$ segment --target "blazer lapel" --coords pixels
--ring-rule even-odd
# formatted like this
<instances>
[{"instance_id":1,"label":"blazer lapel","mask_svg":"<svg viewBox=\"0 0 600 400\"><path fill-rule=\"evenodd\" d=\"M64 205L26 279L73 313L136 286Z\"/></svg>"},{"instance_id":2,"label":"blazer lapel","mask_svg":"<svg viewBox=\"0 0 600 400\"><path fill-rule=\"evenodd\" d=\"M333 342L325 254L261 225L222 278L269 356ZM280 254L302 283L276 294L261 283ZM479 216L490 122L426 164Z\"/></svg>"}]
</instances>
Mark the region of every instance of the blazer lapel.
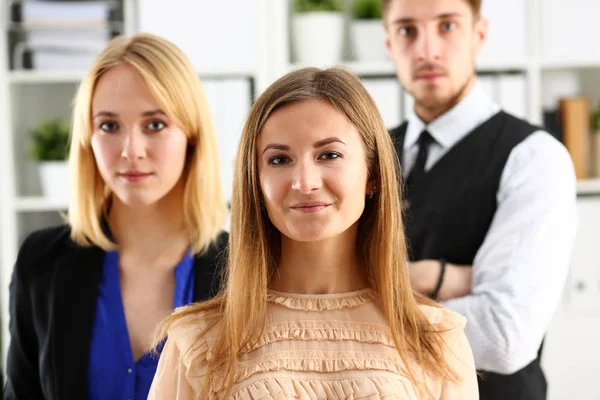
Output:
<instances>
[{"instance_id":1,"label":"blazer lapel","mask_svg":"<svg viewBox=\"0 0 600 400\"><path fill-rule=\"evenodd\" d=\"M211 259L205 256L196 256L194 259L194 301L197 302L203 301L214 297L218 292L221 280L220 269L216 268L215 259Z\"/></svg>"},{"instance_id":2,"label":"blazer lapel","mask_svg":"<svg viewBox=\"0 0 600 400\"><path fill-rule=\"evenodd\" d=\"M50 329L51 355L55 377L56 399L83 399L87 397L87 375L91 337L95 315L98 286L101 276L104 251L96 247L89 247L85 248L73 245L56 260L56 274L55 281L56 285L53 299L54 323Z\"/></svg>"}]
</instances>

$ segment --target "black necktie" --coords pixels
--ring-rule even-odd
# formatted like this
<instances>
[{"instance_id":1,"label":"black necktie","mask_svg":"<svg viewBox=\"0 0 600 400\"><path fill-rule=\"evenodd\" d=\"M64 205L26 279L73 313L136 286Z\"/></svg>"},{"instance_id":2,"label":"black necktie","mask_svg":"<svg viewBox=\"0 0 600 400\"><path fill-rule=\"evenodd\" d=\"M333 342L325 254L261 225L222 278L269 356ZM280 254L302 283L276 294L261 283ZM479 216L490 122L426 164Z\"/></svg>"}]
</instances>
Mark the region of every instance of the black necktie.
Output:
<instances>
[{"instance_id":1,"label":"black necktie","mask_svg":"<svg viewBox=\"0 0 600 400\"><path fill-rule=\"evenodd\" d=\"M419 148L417 158L415 163L410 172L408 177L406 181L406 185L410 186L420 181L425 175L425 167L428 156L429 148L431 144L435 141L431 135L425 130L420 134L418 141Z\"/></svg>"}]
</instances>

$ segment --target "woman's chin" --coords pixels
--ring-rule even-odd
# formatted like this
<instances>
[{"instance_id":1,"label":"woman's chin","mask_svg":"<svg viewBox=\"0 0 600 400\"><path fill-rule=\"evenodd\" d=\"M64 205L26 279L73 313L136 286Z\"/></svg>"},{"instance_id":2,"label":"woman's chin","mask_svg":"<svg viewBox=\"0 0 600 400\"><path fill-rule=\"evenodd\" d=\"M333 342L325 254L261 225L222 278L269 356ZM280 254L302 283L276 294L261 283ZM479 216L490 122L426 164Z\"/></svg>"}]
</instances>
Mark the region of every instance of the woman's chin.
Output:
<instances>
[{"instance_id":1,"label":"woman's chin","mask_svg":"<svg viewBox=\"0 0 600 400\"><path fill-rule=\"evenodd\" d=\"M139 208L148 207L156 204L161 200L155 196L148 195L141 193L124 193L116 196L123 205L127 207L134 208Z\"/></svg>"},{"instance_id":2,"label":"woman's chin","mask_svg":"<svg viewBox=\"0 0 600 400\"><path fill-rule=\"evenodd\" d=\"M299 242L316 242L333 238L339 235L326 229L304 229L302 230L296 230L292 232L283 233L288 239Z\"/></svg>"}]
</instances>

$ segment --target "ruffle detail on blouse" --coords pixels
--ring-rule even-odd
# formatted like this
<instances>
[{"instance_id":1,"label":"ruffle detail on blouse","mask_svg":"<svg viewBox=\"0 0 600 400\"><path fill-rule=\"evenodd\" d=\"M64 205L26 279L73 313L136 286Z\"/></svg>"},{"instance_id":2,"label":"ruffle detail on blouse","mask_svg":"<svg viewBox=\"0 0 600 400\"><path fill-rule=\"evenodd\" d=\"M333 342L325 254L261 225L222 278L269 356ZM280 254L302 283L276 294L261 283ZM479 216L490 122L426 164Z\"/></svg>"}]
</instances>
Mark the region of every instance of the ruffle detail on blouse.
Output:
<instances>
[{"instance_id":1,"label":"ruffle detail on blouse","mask_svg":"<svg viewBox=\"0 0 600 400\"><path fill-rule=\"evenodd\" d=\"M272 377L256 381L232 394L228 399L235 400L246 400L250 399L259 400L287 400L291 399L298 400L358 399L375 400L379 399L392 400L407 400L416 398L415 393L409 381L403 377L391 378L357 378L338 381L322 380L296 380Z\"/></svg>"},{"instance_id":2,"label":"ruffle detail on blouse","mask_svg":"<svg viewBox=\"0 0 600 400\"><path fill-rule=\"evenodd\" d=\"M234 382L241 382L256 374L277 371L312 372L326 373L330 372L375 370L392 372L401 375L405 374L400 357L391 356L383 353L350 351L341 353L336 351L282 351L268 354L257 359L240 362L236 371Z\"/></svg>"},{"instance_id":3,"label":"ruffle detail on blouse","mask_svg":"<svg viewBox=\"0 0 600 400\"><path fill-rule=\"evenodd\" d=\"M289 340L318 341L354 341L364 343L372 343L381 344L392 347L396 347L388 327L375 325L370 323L362 323L350 321L346 322L340 321L286 321L268 325L264 330L259 340L245 351L251 351L275 342Z\"/></svg>"},{"instance_id":4,"label":"ruffle detail on blouse","mask_svg":"<svg viewBox=\"0 0 600 400\"><path fill-rule=\"evenodd\" d=\"M374 371L383 371L395 373L395 378L360 378L341 380L308 381L295 378L267 378L247 384L233 395L230 399L385 399L415 399L409 393L412 388L403 368L395 359L383 357L381 353L355 352L346 352L346 359L334 358L340 353L330 354L322 352L306 352L302 354L295 352L286 353L280 352L263 358L239 364L233 381L239 383L251 378L257 374L281 371L306 372ZM195 361L190 354L183 357L183 363L186 367L186 379L196 392L200 392L203 380L206 372L193 367ZM214 381L219 382L224 377L214 376ZM206 347L202 346L196 351L206 351ZM406 397L398 397L399 393L406 393ZM335 393L345 393L341 397ZM334 393L331 398L327 393Z\"/></svg>"},{"instance_id":5,"label":"ruffle detail on blouse","mask_svg":"<svg viewBox=\"0 0 600 400\"><path fill-rule=\"evenodd\" d=\"M360 306L374 299L376 295L372 289L368 288L357 291L337 294L315 295L291 294L269 290L267 297L268 301L294 310L307 311L314 311L335 310L347 308L352 308Z\"/></svg>"}]
</instances>

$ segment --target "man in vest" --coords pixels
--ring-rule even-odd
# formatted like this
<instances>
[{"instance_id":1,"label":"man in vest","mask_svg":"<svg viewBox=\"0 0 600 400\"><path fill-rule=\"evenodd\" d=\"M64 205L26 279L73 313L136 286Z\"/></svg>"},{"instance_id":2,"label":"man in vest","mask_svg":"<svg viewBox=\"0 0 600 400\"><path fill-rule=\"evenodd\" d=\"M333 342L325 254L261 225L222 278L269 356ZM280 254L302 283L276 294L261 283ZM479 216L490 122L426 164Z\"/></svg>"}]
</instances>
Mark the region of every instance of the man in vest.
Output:
<instances>
[{"instance_id":1,"label":"man in vest","mask_svg":"<svg viewBox=\"0 0 600 400\"><path fill-rule=\"evenodd\" d=\"M382 0L386 33L386 44L401 84L415 99L414 111L404 123L391 131L402 167L406 232L409 249L411 282L416 291L439 300L443 305L469 318L466 332L473 350L477 369L485 375L479 382L481 400L546 400L547 385L540 363L543 338L562 295L576 230L576 180L571 159L564 146L545 131L502 111L476 81L475 60L486 40L487 22L480 14L481 0Z\"/></svg>"}]
</instances>

